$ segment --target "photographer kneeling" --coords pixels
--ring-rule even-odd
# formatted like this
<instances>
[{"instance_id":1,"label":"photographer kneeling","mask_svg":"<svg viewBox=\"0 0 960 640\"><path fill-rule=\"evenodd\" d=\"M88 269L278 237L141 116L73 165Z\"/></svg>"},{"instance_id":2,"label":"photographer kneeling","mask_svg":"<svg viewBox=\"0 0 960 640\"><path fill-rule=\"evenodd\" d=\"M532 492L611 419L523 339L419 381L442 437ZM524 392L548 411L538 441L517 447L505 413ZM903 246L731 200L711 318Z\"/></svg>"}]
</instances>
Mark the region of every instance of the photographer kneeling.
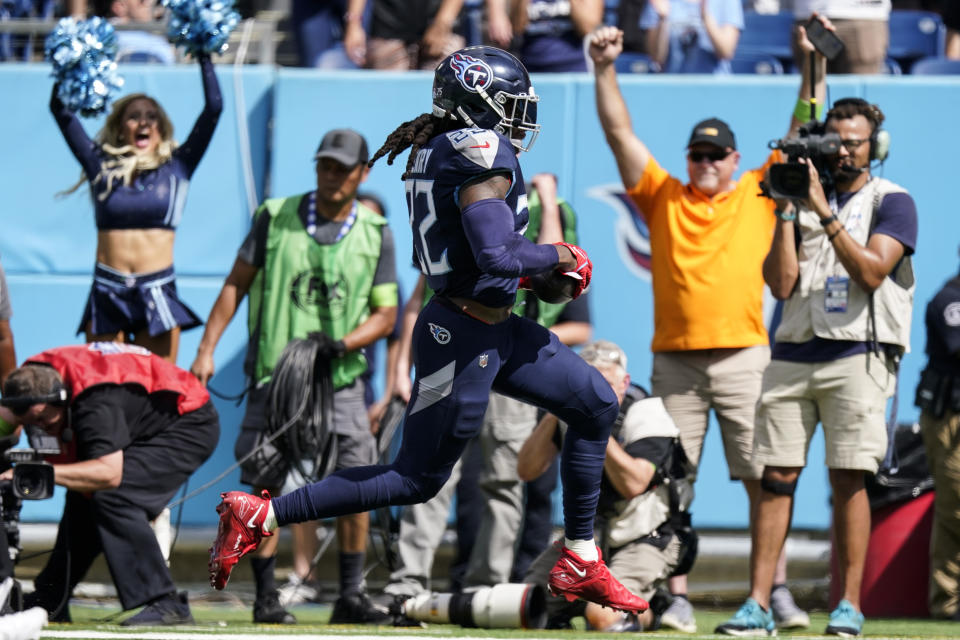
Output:
<instances>
[{"instance_id":1,"label":"photographer kneeling","mask_svg":"<svg viewBox=\"0 0 960 640\"><path fill-rule=\"evenodd\" d=\"M124 610L146 605L141 612L121 623L128 626L181 624L193 621L184 593L178 594L149 521L157 516L192 473L212 454L219 436L219 418L205 388L191 374L140 347L107 342L55 348L31 357L5 380L0 409L0 427L36 425L60 441L62 454L53 460L54 481L68 490L53 553L35 581L36 590L24 598L26 607L40 606L50 612L51 622L70 622L68 599L99 553L103 552ZM13 478L13 469L0 474L0 480Z\"/></svg>"},{"instance_id":2,"label":"photographer kneeling","mask_svg":"<svg viewBox=\"0 0 960 640\"><path fill-rule=\"evenodd\" d=\"M687 478L692 469L680 443L678 430L659 397L649 397L640 387L632 386L626 370L626 356L618 345L601 340L585 345L579 354L587 363L597 368L613 389L620 403L620 410L607 445L598 515L605 519L604 546L610 550L607 560L611 573L632 592L650 601L650 608L637 616L590 603L566 602L562 596L547 596L547 628L565 628L573 616L584 615L591 628L602 631L653 630L659 628L659 617L670 603L669 596L653 596L669 577L690 571L696 552L696 535L690 527L688 507L693 494ZM546 414L518 453L518 474L523 481L530 481L545 472L562 449L565 427L551 414ZM524 579L525 583L547 585L548 573L557 561L559 548L555 546L546 550L533 562Z\"/></svg>"}]
</instances>

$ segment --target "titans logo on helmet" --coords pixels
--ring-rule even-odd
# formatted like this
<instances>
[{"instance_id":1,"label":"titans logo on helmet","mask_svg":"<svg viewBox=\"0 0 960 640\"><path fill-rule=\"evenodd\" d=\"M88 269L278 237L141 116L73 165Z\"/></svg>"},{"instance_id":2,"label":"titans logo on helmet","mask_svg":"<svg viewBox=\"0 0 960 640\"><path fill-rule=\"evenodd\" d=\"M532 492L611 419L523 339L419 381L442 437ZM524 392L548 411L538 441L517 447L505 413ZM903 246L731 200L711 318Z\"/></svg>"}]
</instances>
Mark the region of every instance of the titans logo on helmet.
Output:
<instances>
[{"instance_id":1,"label":"titans logo on helmet","mask_svg":"<svg viewBox=\"0 0 960 640\"><path fill-rule=\"evenodd\" d=\"M477 93L479 89L486 90L494 80L494 74L492 68L483 60L457 52L450 59L451 68L455 71L457 79L464 88L470 92Z\"/></svg>"}]
</instances>

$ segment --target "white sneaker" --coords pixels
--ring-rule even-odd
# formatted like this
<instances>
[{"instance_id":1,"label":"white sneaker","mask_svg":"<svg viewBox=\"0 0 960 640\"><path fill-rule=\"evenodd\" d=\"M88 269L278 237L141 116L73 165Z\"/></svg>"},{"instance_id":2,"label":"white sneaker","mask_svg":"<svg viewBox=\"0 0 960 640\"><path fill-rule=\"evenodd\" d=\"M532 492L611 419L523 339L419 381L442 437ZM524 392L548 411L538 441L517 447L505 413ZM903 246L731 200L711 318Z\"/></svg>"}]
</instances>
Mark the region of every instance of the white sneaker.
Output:
<instances>
[{"instance_id":1,"label":"white sneaker","mask_svg":"<svg viewBox=\"0 0 960 640\"><path fill-rule=\"evenodd\" d=\"M687 598L683 597L675 596L669 606L664 612L661 617L660 622L661 627L665 627L688 633L695 633L697 629L696 621L692 605Z\"/></svg>"},{"instance_id":2,"label":"white sneaker","mask_svg":"<svg viewBox=\"0 0 960 640\"><path fill-rule=\"evenodd\" d=\"M0 639L7 640L38 640L41 631L47 623L47 611L40 607L34 607L21 612L5 615L0 615Z\"/></svg>"},{"instance_id":3,"label":"white sneaker","mask_svg":"<svg viewBox=\"0 0 960 640\"><path fill-rule=\"evenodd\" d=\"M778 585L772 590L770 600L770 608L777 627L783 629L807 628L810 624L809 615L796 604L788 588L784 585Z\"/></svg>"},{"instance_id":4,"label":"white sneaker","mask_svg":"<svg viewBox=\"0 0 960 640\"><path fill-rule=\"evenodd\" d=\"M278 596L281 607L286 608L300 604L310 602L318 602L321 594L321 589L319 583L304 581L295 574L291 574L288 579L287 583L278 588Z\"/></svg>"}]
</instances>

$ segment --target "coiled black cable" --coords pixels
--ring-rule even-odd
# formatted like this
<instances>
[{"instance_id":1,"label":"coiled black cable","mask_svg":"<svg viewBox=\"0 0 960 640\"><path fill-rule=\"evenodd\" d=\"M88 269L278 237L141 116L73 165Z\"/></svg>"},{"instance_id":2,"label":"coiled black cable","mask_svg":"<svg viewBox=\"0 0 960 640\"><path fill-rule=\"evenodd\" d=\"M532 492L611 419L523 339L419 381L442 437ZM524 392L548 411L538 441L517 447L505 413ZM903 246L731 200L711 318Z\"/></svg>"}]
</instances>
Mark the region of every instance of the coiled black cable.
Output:
<instances>
[{"instance_id":1,"label":"coiled black cable","mask_svg":"<svg viewBox=\"0 0 960 640\"><path fill-rule=\"evenodd\" d=\"M318 343L308 339L292 339L284 348L274 369L268 389L268 401L267 434L273 434L294 418L294 423L277 441L277 447L283 455L287 464L297 470L307 482L315 482L333 471L337 457L337 440L333 431L333 385L330 360L318 353Z\"/></svg>"}]
</instances>

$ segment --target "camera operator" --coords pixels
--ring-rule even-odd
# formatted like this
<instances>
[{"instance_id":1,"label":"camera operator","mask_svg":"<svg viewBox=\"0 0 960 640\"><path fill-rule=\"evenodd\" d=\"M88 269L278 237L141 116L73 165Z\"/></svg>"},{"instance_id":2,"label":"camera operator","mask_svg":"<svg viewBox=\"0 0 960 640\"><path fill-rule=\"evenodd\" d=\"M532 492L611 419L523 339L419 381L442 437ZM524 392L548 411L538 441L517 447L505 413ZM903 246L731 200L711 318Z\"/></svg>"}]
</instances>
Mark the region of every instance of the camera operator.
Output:
<instances>
[{"instance_id":1,"label":"camera operator","mask_svg":"<svg viewBox=\"0 0 960 640\"><path fill-rule=\"evenodd\" d=\"M755 460L764 465L761 497L752 531L751 596L733 618L718 627L718 632L741 635L773 631L768 606L774 566L788 532L796 486L817 422L823 426L833 502L833 522L840 569L833 578L839 580L842 599L831 614L826 634L849 636L860 635L864 621L858 602L870 530L870 510L864 483L864 474L876 472L887 450L886 402L894 393L899 358L908 346L914 287L911 259L917 238L917 215L914 201L902 187L871 174L871 161L885 159L888 140L880 129L884 116L877 106L858 98L839 99L827 113L824 134L838 136L835 153L798 158L809 179L806 197L777 201L779 222L762 272L775 297L785 301L758 407L755 435ZM808 60L813 53L820 79L826 71L825 59L802 31L799 40ZM817 98L823 98L826 82L817 82Z\"/></svg>"},{"instance_id":2,"label":"camera operator","mask_svg":"<svg viewBox=\"0 0 960 640\"><path fill-rule=\"evenodd\" d=\"M53 552L35 581L36 590L24 598L25 607L40 606L51 613L51 622L70 622L68 598L98 555L103 552L124 611L146 604L142 611L121 623L128 626L181 624L193 622L185 592L178 594L149 521L156 517L191 474L212 454L219 436L219 418L205 388L191 374L138 346L106 342L50 349L30 358L5 380L0 417L8 426L36 425L61 442L61 454L53 459L54 482L68 490ZM0 474L0 480L13 478L13 469Z\"/></svg>"},{"instance_id":3,"label":"camera operator","mask_svg":"<svg viewBox=\"0 0 960 640\"><path fill-rule=\"evenodd\" d=\"M922 410L919 422L936 491L930 554L929 610L932 617L960 619L960 502L960 438L960 321L960 275L956 275L945 283L927 306L925 316L927 336L926 350L928 363L921 376L916 395L916 403Z\"/></svg>"},{"instance_id":4,"label":"camera operator","mask_svg":"<svg viewBox=\"0 0 960 640\"><path fill-rule=\"evenodd\" d=\"M642 388L631 385L626 369L626 355L616 343L601 340L584 345L580 355L585 361L598 369L617 395L620 410L607 445L598 515L607 517L605 542L610 548L608 559L610 569L630 591L650 601L652 606L637 617L592 603L567 603L560 595L547 598L548 628L565 628L574 615L584 615L594 630L623 632L657 628L660 616L670 599L653 598L656 589L679 570L687 573L697 552L687 510L692 494L686 475L692 470L681 446L678 431L659 398L648 397ZM522 480L531 481L546 471L562 449L565 429L553 414L546 414L523 445L518 456L517 469ZM542 553L531 565L524 582L546 586L549 571L557 561L560 549L555 545Z\"/></svg>"}]
</instances>

